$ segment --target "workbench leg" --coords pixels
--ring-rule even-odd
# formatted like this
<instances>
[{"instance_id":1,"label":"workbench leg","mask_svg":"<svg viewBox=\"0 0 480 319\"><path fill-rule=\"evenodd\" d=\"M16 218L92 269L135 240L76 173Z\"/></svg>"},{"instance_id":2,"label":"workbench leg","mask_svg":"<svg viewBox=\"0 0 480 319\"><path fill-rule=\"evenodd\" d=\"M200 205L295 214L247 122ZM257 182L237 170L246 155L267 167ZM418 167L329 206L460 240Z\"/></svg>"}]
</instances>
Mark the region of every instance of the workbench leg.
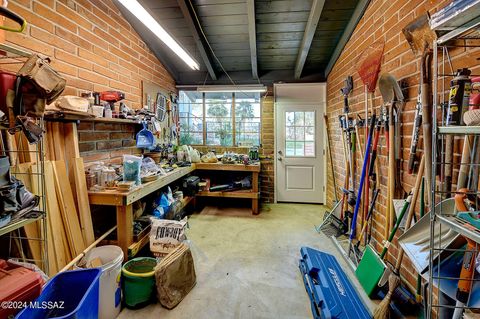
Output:
<instances>
[{"instance_id":1,"label":"workbench leg","mask_svg":"<svg viewBox=\"0 0 480 319\"><path fill-rule=\"evenodd\" d=\"M252 199L252 213L255 215L259 214L259 173L257 172L253 172L252 175L252 185L254 194L257 194L257 197L254 199Z\"/></svg>"},{"instance_id":2,"label":"workbench leg","mask_svg":"<svg viewBox=\"0 0 480 319\"><path fill-rule=\"evenodd\" d=\"M131 204L126 206L116 206L117 224L117 234L118 244L121 248L124 254L124 260L128 260L128 247L132 244L133 240L133 209Z\"/></svg>"}]
</instances>

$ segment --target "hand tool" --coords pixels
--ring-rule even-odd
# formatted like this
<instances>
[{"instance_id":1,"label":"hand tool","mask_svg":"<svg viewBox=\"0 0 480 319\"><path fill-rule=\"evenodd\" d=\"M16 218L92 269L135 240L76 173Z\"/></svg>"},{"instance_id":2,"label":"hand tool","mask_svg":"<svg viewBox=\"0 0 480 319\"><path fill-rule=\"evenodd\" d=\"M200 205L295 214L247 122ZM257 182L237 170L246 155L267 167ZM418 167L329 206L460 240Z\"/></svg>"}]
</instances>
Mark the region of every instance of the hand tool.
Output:
<instances>
[{"instance_id":1,"label":"hand tool","mask_svg":"<svg viewBox=\"0 0 480 319\"><path fill-rule=\"evenodd\" d=\"M362 194L363 185L365 180L367 171L367 161L368 157L367 154L369 153L370 149L374 126L376 122L376 117L373 113L372 120L372 124L370 127L366 150L362 170L360 181L357 198L351 224L351 228L349 240L349 250L348 254L350 255L350 252L352 248L352 244L354 237L355 239L356 222L360 206Z\"/></svg>"},{"instance_id":2,"label":"hand tool","mask_svg":"<svg viewBox=\"0 0 480 319\"><path fill-rule=\"evenodd\" d=\"M352 141L352 137L350 133L349 120L349 104L348 97L350 93L353 89L353 77L348 75L345 81L345 85L340 91L344 99L344 105L343 112L345 116L344 129L347 135L347 145L350 151L349 152L350 158L348 163L350 166L351 186L355 191L355 186L354 179L355 181L354 166L354 153L353 155L355 141Z\"/></svg>"},{"instance_id":3,"label":"hand tool","mask_svg":"<svg viewBox=\"0 0 480 319\"><path fill-rule=\"evenodd\" d=\"M100 100L104 101L108 103L109 103L111 110L114 111L114 103L122 100L125 99L125 93L117 91L102 91L104 92L100 92Z\"/></svg>"},{"instance_id":4,"label":"hand tool","mask_svg":"<svg viewBox=\"0 0 480 319\"><path fill-rule=\"evenodd\" d=\"M399 273L403 258L404 252L400 246L397 257L395 267L392 273L390 274L388 282L389 282L389 288L388 292L386 296L378 306L374 313L374 319L384 319L388 318L389 312L389 305L394 291L400 282L400 278ZM420 190L421 183L423 176L423 172L425 165L425 160L423 154L422 157L417 175L412 197L405 226L405 230L408 230L410 228L415 212L415 206Z\"/></svg>"},{"instance_id":5,"label":"hand tool","mask_svg":"<svg viewBox=\"0 0 480 319\"><path fill-rule=\"evenodd\" d=\"M18 28L14 28L4 24L3 23L0 27L1 30L9 31L10 32L21 33L25 30L27 25L27 21L22 17L10 10L3 6L0 6L0 15L16 22L19 26Z\"/></svg>"},{"instance_id":6,"label":"hand tool","mask_svg":"<svg viewBox=\"0 0 480 319\"><path fill-rule=\"evenodd\" d=\"M413 125L411 142L409 158L408 163L408 174L413 174L416 155L416 151L419 139L421 124L422 126L422 116L421 93L421 86L419 86L418 93L417 101L415 109L414 125ZM421 72L421 77L423 77L423 60L422 58Z\"/></svg>"}]
</instances>

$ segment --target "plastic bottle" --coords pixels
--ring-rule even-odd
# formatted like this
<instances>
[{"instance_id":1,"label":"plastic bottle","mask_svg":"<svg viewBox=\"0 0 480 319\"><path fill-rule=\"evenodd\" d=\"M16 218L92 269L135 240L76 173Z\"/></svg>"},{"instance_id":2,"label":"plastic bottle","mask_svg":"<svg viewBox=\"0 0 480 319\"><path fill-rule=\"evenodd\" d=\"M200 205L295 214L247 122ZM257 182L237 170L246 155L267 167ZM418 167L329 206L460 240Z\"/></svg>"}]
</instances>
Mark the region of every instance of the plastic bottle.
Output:
<instances>
[{"instance_id":1,"label":"plastic bottle","mask_svg":"<svg viewBox=\"0 0 480 319\"><path fill-rule=\"evenodd\" d=\"M112 118L112 110L110 105L108 104L106 104L105 107L105 118Z\"/></svg>"}]
</instances>

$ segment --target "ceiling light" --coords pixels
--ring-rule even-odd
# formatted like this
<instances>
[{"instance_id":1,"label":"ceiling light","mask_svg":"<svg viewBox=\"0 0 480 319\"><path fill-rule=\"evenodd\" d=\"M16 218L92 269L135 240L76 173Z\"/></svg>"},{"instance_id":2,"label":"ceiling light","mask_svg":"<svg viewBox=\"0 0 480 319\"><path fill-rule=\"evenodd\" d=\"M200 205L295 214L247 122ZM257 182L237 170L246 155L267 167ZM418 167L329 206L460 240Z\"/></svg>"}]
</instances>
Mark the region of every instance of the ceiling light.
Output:
<instances>
[{"instance_id":1,"label":"ceiling light","mask_svg":"<svg viewBox=\"0 0 480 319\"><path fill-rule=\"evenodd\" d=\"M203 86L197 87L197 91L200 92L260 92L262 93L267 91L266 87L262 85L244 85L226 86L214 85L210 85L208 86Z\"/></svg>"},{"instance_id":2,"label":"ceiling light","mask_svg":"<svg viewBox=\"0 0 480 319\"><path fill-rule=\"evenodd\" d=\"M199 66L197 62L180 46L152 16L137 0L116 0L121 4L161 40L191 68L194 70L199 70Z\"/></svg>"}]
</instances>

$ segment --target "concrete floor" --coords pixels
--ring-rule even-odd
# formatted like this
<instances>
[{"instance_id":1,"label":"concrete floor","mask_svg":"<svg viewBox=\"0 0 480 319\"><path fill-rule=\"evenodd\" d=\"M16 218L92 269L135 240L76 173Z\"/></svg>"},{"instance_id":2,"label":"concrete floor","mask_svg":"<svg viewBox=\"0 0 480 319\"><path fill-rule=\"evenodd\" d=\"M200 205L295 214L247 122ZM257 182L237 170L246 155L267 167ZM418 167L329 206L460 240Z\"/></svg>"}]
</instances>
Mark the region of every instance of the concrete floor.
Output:
<instances>
[{"instance_id":1,"label":"concrete floor","mask_svg":"<svg viewBox=\"0 0 480 319\"><path fill-rule=\"evenodd\" d=\"M316 232L313 226L319 224L325 211L324 206L297 204L276 204L263 207L261 214L253 217L248 210L206 207L201 214L193 215L189 220L188 238L192 241L192 251L194 255L197 280L196 286L176 308L168 311L157 303L138 310L123 310L118 319L140 319L158 318L165 319L200 318L312 318L309 302L298 267L299 251L301 246L308 246L337 255L337 260L341 263L352 281L358 286L354 277L330 240L325 236Z\"/></svg>"}]
</instances>

